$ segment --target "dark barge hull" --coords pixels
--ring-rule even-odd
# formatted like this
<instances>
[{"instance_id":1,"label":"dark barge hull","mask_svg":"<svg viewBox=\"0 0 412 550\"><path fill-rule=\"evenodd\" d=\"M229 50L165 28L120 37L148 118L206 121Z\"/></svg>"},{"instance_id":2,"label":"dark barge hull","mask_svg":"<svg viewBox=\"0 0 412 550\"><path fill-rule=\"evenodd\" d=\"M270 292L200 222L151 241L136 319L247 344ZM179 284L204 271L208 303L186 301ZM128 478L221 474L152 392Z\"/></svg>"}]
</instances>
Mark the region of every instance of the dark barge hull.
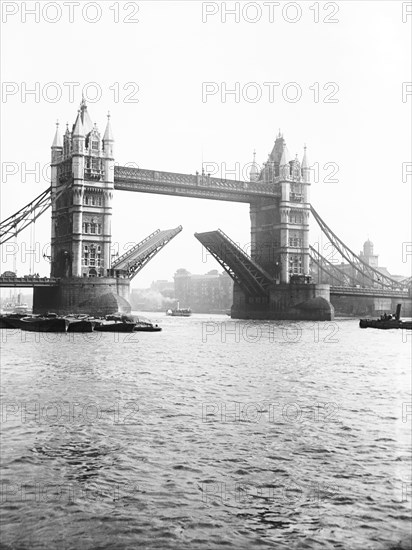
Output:
<instances>
[{"instance_id":1,"label":"dark barge hull","mask_svg":"<svg viewBox=\"0 0 412 550\"><path fill-rule=\"evenodd\" d=\"M1 315L0 318L0 329L14 329L17 327L11 322L20 320L25 315L17 314L12 314L8 315Z\"/></svg>"},{"instance_id":2,"label":"dark barge hull","mask_svg":"<svg viewBox=\"0 0 412 550\"><path fill-rule=\"evenodd\" d=\"M133 332L135 325L134 323L119 323L113 322L115 323L111 323L96 325L94 328L95 331L102 332L119 332L124 333Z\"/></svg>"},{"instance_id":3,"label":"dark barge hull","mask_svg":"<svg viewBox=\"0 0 412 550\"><path fill-rule=\"evenodd\" d=\"M66 332L68 324L68 321L62 318L58 318L46 319L41 318L37 319L9 319L10 323L12 324L14 328L19 328L22 330L36 332Z\"/></svg>"},{"instance_id":4,"label":"dark barge hull","mask_svg":"<svg viewBox=\"0 0 412 550\"><path fill-rule=\"evenodd\" d=\"M81 320L77 321L70 321L67 330L67 332L74 333L88 333L93 332L95 324L95 322L84 320Z\"/></svg>"}]
</instances>

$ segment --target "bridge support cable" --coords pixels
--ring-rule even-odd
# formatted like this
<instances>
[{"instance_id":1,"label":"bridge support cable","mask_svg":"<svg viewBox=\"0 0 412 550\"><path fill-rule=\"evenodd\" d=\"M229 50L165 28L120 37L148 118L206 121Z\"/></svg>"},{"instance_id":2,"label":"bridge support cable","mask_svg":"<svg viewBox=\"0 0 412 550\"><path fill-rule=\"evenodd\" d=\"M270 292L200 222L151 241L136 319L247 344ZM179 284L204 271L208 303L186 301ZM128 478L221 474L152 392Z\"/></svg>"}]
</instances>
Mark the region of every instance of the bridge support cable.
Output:
<instances>
[{"instance_id":1,"label":"bridge support cable","mask_svg":"<svg viewBox=\"0 0 412 550\"><path fill-rule=\"evenodd\" d=\"M355 270L366 280L373 284L370 286L375 286L391 288L400 288L405 287L404 284L383 274L378 270L372 267L365 262L348 247L343 242L327 225L311 205L311 212L323 232L342 257L344 257Z\"/></svg>"},{"instance_id":2,"label":"bridge support cable","mask_svg":"<svg viewBox=\"0 0 412 550\"><path fill-rule=\"evenodd\" d=\"M130 280L161 250L178 234L182 231L182 225L176 228L162 231L158 229L140 242L112 263L111 270L126 272Z\"/></svg>"},{"instance_id":3,"label":"bridge support cable","mask_svg":"<svg viewBox=\"0 0 412 550\"><path fill-rule=\"evenodd\" d=\"M4 244L16 236L27 227L36 221L66 190L65 187L52 196L52 188L50 187L21 209L11 216L7 218L0 223L0 245Z\"/></svg>"},{"instance_id":4,"label":"bridge support cable","mask_svg":"<svg viewBox=\"0 0 412 550\"><path fill-rule=\"evenodd\" d=\"M332 280L337 282L341 286L348 286L351 284L355 287L358 283L355 277L353 277L346 273L336 265L332 263L317 251L314 247L310 246L310 257L313 262L317 265L320 270L329 276Z\"/></svg>"},{"instance_id":5,"label":"bridge support cable","mask_svg":"<svg viewBox=\"0 0 412 550\"><path fill-rule=\"evenodd\" d=\"M408 289L411 290L412 286L412 277L411 277L401 280L400 282L402 286L403 287Z\"/></svg>"},{"instance_id":6,"label":"bridge support cable","mask_svg":"<svg viewBox=\"0 0 412 550\"><path fill-rule=\"evenodd\" d=\"M272 277L255 262L235 243L222 231L219 229L215 231L200 233L194 235L236 283L245 291L250 295L268 297L268 288L274 282Z\"/></svg>"}]
</instances>

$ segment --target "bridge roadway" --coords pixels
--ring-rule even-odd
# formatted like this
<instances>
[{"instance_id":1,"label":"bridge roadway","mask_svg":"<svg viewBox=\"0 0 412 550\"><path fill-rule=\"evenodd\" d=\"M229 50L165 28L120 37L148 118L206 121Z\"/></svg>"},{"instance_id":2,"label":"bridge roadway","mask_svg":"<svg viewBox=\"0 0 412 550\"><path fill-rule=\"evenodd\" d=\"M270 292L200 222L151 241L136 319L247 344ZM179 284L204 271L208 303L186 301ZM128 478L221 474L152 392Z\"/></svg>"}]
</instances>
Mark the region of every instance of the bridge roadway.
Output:
<instances>
[{"instance_id":1,"label":"bridge roadway","mask_svg":"<svg viewBox=\"0 0 412 550\"><path fill-rule=\"evenodd\" d=\"M330 286L330 296L353 296L366 297L399 298L406 299L411 298L411 292L407 290L378 289L374 288L363 288L344 286Z\"/></svg>"},{"instance_id":2,"label":"bridge roadway","mask_svg":"<svg viewBox=\"0 0 412 550\"><path fill-rule=\"evenodd\" d=\"M46 287L54 287L59 285L59 279L55 278L42 277L28 276L22 277L0 277L0 288L17 288L15 287L23 288Z\"/></svg>"},{"instance_id":3,"label":"bridge roadway","mask_svg":"<svg viewBox=\"0 0 412 550\"><path fill-rule=\"evenodd\" d=\"M330 292L331 296L337 296L341 295L365 297L400 298L404 299L411 298L411 293L407 291L386 289L361 288L353 287L330 286ZM0 288L32 288L41 286L44 287L54 287L59 285L59 278L38 277L32 276L25 276L23 277L0 277Z\"/></svg>"},{"instance_id":4,"label":"bridge roadway","mask_svg":"<svg viewBox=\"0 0 412 550\"><path fill-rule=\"evenodd\" d=\"M280 189L269 184L214 178L207 175L198 174L194 175L169 172L165 172L120 166L115 166L114 173L114 189L147 193L189 197L236 202L251 203L258 198L275 198L280 196Z\"/></svg>"}]
</instances>

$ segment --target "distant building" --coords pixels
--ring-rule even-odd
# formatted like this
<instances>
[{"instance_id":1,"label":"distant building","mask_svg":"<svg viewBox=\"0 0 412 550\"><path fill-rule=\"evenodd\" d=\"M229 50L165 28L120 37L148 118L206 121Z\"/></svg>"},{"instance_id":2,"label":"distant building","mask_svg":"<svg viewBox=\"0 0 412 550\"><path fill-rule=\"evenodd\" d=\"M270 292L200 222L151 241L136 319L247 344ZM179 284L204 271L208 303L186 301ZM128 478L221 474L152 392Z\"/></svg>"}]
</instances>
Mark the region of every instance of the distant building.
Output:
<instances>
[{"instance_id":1,"label":"distant building","mask_svg":"<svg viewBox=\"0 0 412 550\"><path fill-rule=\"evenodd\" d=\"M362 260L370 266L376 269L378 269L378 255L374 255L374 246L372 242L369 239L364 243L363 247L363 251L360 251L359 255L361 259ZM383 269L387 271L386 268L381 268L378 270Z\"/></svg>"},{"instance_id":2,"label":"distant building","mask_svg":"<svg viewBox=\"0 0 412 550\"><path fill-rule=\"evenodd\" d=\"M212 313L225 312L231 308L233 296L233 282L229 275L225 272L219 274L218 270L214 270L202 275L192 274L185 269L178 269L174 277L174 284L175 298L179 303L180 307L190 307L194 312L203 313Z\"/></svg>"}]
</instances>

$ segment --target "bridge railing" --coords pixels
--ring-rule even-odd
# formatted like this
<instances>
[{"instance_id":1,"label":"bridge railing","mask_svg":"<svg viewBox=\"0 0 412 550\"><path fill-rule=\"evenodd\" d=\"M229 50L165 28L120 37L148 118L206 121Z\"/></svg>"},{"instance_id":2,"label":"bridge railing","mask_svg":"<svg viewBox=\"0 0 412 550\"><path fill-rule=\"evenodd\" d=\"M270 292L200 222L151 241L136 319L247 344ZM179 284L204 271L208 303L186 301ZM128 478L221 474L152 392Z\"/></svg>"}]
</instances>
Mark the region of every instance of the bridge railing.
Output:
<instances>
[{"instance_id":1,"label":"bridge railing","mask_svg":"<svg viewBox=\"0 0 412 550\"><path fill-rule=\"evenodd\" d=\"M406 298L409 297L410 293L407 289L392 289L372 288L370 287L366 288L362 288L346 286L339 286L331 285L330 289L331 293L351 294L362 295L390 296L396 296L400 297L402 296Z\"/></svg>"}]
</instances>

